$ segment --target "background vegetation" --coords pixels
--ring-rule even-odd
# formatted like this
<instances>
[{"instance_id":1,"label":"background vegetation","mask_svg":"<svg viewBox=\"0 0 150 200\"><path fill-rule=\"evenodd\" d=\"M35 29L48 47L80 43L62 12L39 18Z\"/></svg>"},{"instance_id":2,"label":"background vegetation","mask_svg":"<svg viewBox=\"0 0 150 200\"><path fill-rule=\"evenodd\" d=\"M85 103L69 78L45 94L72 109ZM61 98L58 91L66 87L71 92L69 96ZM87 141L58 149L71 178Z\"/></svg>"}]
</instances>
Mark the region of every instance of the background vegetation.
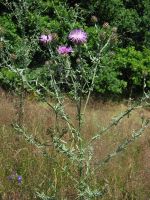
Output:
<instances>
[{"instance_id":1,"label":"background vegetation","mask_svg":"<svg viewBox=\"0 0 150 200\"><path fill-rule=\"evenodd\" d=\"M2 0L0 4L1 5L0 26L0 38L1 36L0 47L4 53L7 45L11 58L16 65L24 52L20 50L20 46L24 46L22 41L25 37L31 40L36 40L35 44L32 48L32 54L28 68L29 77L31 78L40 77L45 83L49 78L46 72L48 62L51 66L55 65L50 60L47 48L41 45L38 41L39 36L43 33L52 33L55 39L55 47L59 44L63 44L66 40L68 32L74 28L83 28L88 34L88 49L94 51L96 50L94 44L96 37L95 26L97 26L101 40L105 39L110 31L110 30L114 31L114 36L112 39L112 48L103 59L103 63L104 67L100 69L96 79L95 94L127 94L132 93L138 95L143 93L143 85L145 84L145 90L148 90L150 86L150 37L150 4L149 0L131 0L114 0L104 1L90 0L86 2L73 0L63 1L54 0L54 1L43 0L21 1L14 0L12 8L9 7L9 1ZM0 68L0 75L1 85L6 88L12 86L16 78L14 74L8 70L4 69L4 66ZM18 23L17 17L18 14L19 17L19 5L23 9L22 18ZM17 8L17 16L13 11Z\"/></svg>"}]
</instances>

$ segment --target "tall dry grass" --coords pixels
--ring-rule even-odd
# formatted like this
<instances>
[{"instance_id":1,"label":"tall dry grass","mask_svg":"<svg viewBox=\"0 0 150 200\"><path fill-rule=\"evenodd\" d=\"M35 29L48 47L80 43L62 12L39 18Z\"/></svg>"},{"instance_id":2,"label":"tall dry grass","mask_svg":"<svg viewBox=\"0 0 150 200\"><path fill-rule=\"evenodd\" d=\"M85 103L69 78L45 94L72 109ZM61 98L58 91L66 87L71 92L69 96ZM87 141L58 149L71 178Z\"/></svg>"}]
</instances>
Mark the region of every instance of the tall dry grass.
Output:
<instances>
[{"instance_id":1,"label":"tall dry grass","mask_svg":"<svg viewBox=\"0 0 150 200\"><path fill-rule=\"evenodd\" d=\"M76 196L73 186L73 184L67 175L60 173L60 167L64 166L65 162L64 158L54 153L52 148L47 152L55 158L60 160L60 166L43 156L40 150L25 141L23 137L16 135L11 125L16 119L17 108L16 107L17 98L0 91L0 199L7 200L31 200L38 199L35 195L35 191L43 191L47 194L51 194L58 191L53 191L52 185L57 186L60 190L57 199L62 199L73 200ZM150 130L147 129L142 137L133 144L129 146L127 150L119 155L98 171L98 175L91 180L100 188L102 184L107 183L108 194L104 196L103 200L150 200L150 135L149 137ZM150 111L141 109L133 112L130 116L122 120L120 124L112 129L98 141L94 142L94 148L95 156L93 162L97 161L105 157L108 153L112 152L119 143L125 138L131 135L132 131L138 129L141 125L141 116L150 117ZM47 133L47 129L52 127L55 120L52 111L43 103L27 99L26 97L24 111L24 124L35 137L43 143L45 142L50 143L51 141ZM105 127L110 122L111 118L127 108L126 104L120 103L97 101L90 103L86 111L83 133L86 140L92 137L93 133L97 131L101 127ZM72 102L66 99L65 107L67 112L71 115L76 124L75 106ZM17 181L11 181L7 178L15 171L18 174L22 175L23 179L22 183L18 185ZM71 169L73 174L75 169Z\"/></svg>"}]
</instances>

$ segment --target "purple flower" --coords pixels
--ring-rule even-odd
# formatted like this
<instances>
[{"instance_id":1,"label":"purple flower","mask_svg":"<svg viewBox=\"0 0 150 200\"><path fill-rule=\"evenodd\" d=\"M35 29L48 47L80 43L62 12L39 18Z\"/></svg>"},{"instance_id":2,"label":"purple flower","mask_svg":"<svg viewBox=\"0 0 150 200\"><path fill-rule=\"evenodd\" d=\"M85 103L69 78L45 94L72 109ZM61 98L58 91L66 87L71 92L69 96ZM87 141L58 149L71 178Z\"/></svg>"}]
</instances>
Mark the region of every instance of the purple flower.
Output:
<instances>
[{"instance_id":1,"label":"purple flower","mask_svg":"<svg viewBox=\"0 0 150 200\"><path fill-rule=\"evenodd\" d=\"M51 34L47 35L42 34L39 39L41 43L45 44L51 42L52 40L52 35Z\"/></svg>"},{"instance_id":2,"label":"purple flower","mask_svg":"<svg viewBox=\"0 0 150 200\"><path fill-rule=\"evenodd\" d=\"M77 44L81 44L86 42L87 40L87 36L86 32L85 32L80 29L74 29L76 30L72 30L69 35L68 38L73 42Z\"/></svg>"},{"instance_id":3,"label":"purple flower","mask_svg":"<svg viewBox=\"0 0 150 200\"><path fill-rule=\"evenodd\" d=\"M66 55L72 52L73 52L73 51L72 47L63 46L59 46L57 50L59 54Z\"/></svg>"},{"instance_id":4,"label":"purple flower","mask_svg":"<svg viewBox=\"0 0 150 200\"><path fill-rule=\"evenodd\" d=\"M22 182L22 176L19 175L17 178L19 184L20 183Z\"/></svg>"}]
</instances>

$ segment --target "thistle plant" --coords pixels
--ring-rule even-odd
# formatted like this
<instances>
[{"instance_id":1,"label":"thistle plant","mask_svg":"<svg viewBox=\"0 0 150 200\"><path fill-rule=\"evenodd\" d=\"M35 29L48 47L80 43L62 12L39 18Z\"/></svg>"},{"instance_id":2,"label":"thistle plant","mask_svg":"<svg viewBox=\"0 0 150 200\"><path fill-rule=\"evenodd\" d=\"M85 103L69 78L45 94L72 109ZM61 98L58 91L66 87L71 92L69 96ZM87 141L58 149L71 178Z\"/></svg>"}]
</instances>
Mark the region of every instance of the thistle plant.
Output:
<instances>
[{"instance_id":1,"label":"thistle plant","mask_svg":"<svg viewBox=\"0 0 150 200\"><path fill-rule=\"evenodd\" d=\"M104 185L100 190L91 185L90 180L92 176L96 176L97 171L101 169L101 167L126 148L127 146L138 138L149 124L149 120L144 120L141 128L137 131L133 132L131 138L128 138L119 145L116 149L103 159L93 164L94 160L93 150L94 146L93 145L94 141L100 139L103 134L107 134L109 129L117 125L124 117L129 115L132 111L141 107L141 105L133 105L120 115L114 118L112 122L105 128L101 129L97 132L94 135L89 141L86 141L82 133L85 123L85 113L92 90L93 91L97 68L101 66L101 57L110 44L111 34L108 38L103 47L98 50L97 57L88 50L87 54L90 58L91 68L91 77L87 77L84 65L85 60L82 58L81 45L86 45L82 48L88 49L85 38L85 32L80 30L80 34L78 38L78 33L74 36L75 40L71 38L73 42L72 47L64 45L60 46L56 49L57 56L55 57L54 53L49 48L50 58L55 60L56 67L61 68L60 76L58 78L58 71L50 66L48 67L50 76L50 89L43 83L33 80L28 80L24 75L20 74L20 76L24 81L25 87L29 87L29 89L35 92L40 99L46 103L53 110L55 117L55 124L47 130L51 139L51 145L55 151L66 159L66 167L60 170L63 172L70 173L67 175L74 181L78 199L100 199L105 193L108 185ZM67 94L63 92L63 87L67 88L68 97L72 99L76 106L76 124L72 121L65 108L65 101ZM42 145L39 141L35 140L31 133L30 135L25 127L16 124L14 127L19 133L23 134L27 141L37 146L37 148L43 149L46 145ZM73 68L71 60L72 54L76 54L80 60L76 68ZM51 104L42 93L40 89L45 91L46 94L53 99ZM68 159L72 169L75 169L75 174L70 171L67 172L67 167ZM62 120L66 127L66 130L63 130L61 124ZM43 196L38 193L39 197ZM83 38L81 37L83 32ZM76 30L71 32L76 32Z\"/></svg>"},{"instance_id":2,"label":"thistle plant","mask_svg":"<svg viewBox=\"0 0 150 200\"><path fill-rule=\"evenodd\" d=\"M59 160L49 156L48 149L50 146L58 155L63 157L65 161L64 167L61 167L61 173L66 173L68 178L74 183L73 187L75 187L77 199L83 200L98 199L102 198L107 191L107 184L102 185L101 188L97 188L91 180L93 176L97 177L97 172L104 165L119 153L126 149L127 146L138 138L149 125L149 119L144 119L140 129L133 132L130 138L128 138L121 143L117 148L103 159L99 161L94 162L94 141L100 140L102 135L107 134L109 129L116 125L124 118L136 109L141 108L140 104L131 105L130 108L113 119L111 123L106 127L99 130L87 141L84 137L83 132L86 121L85 120L86 109L91 95L94 89L95 80L98 69L104 67L102 64L102 57L110 50L114 36L114 32L110 30L106 35L105 33L103 40L99 31L99 28L95 24L95 31L97 35L97 39L94 45L96 46L96 52L94 52L88 48L88 40L90 40L90 35L82 28L76 28L71 29L66 38L66 43L57 45L53 43L53 36L50 34L47 35L42 33L41 36L35 38L35 40L28 39L24 36L22 47L18 48L18 54L22 58L19 63L13 63L8 59L3 60L3 64L19 77L19 82L21 85L21 91L26 89L30 92L34 92L40 100L46 103L49 108L53 111L55 118L54 124L47 131L51 141L49 145L41 143L38 139L34 137L22 123L16 123L13 125L17 133L23 135L28 142L36 146L46 157L60 165ZM46 47L52 64L47 65L47 72L49 75L49 85L46 84L38 79L29 79L27 74L29 65L32 59L33 48L37 46L38 42ZM74 103L76 107L76 118L72 120L72 117L67 113L65 105L66 97L70 98ZM56 199L58 194L52 194L55 196L49 197L42 192L36 194L42 199ZM147 97L144 101L146 103L141 106L150 105L146 102L149 96L147 93ZM106 23L104 28L110 29ZM5 51L5 58L10 58L8 56ZM51 98L50 102L47 97Z\"/></svg>"}]
</instances>

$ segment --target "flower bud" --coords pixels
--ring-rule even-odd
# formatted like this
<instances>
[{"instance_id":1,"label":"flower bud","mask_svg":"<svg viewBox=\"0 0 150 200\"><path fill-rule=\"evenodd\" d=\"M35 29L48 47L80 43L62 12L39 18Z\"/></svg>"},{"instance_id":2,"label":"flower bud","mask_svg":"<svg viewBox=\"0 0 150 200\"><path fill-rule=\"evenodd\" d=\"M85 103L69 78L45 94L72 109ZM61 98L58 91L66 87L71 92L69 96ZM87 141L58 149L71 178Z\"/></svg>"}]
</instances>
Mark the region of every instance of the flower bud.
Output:
<instances>
[{"instance_id":1,"label":"flower bud","mask_svg":"<svg viewBox=\"0 0 150 200\"><path fill-rule=\"evenodd\" d=\"M46 62L45 60L45 65L49 65L50 64L48 60Z\"/></svg>"},{"instance_id":2,"label":"flower bud","mask_svg":"<svg viewBox=\"0 0 150 200\"><path fill-rule=\"evenodd\" d=\"M108 22L104 22L103 26L101 26L105 29L111 28L110 27L110 26Z\"/></svg>"},{"instance_id":3,"label":"flower bud","mask_svg":"<svg viewBox=\"0 0 150 200\"><path fill-rule=\"evenodd\" d=\"M97 17L93 15L92 17L91 15L91 22L96 23L98 22L98 18Z\"/></svg>"},{"instance_id":4,"label":"flower bud","mask_svg":"<svg viewBox=\"0 0 150 200\"><path fill-rule=\"evenodd\" d=\"M112 30L112 32L116 33L118 29L116 28L118 27L113 27Z\"/></svg>"},{"instance_id":5,"label":"flower bud","mask_svg":"<svg viewBox=\"0 0 150 200\"><path fill-rule=\"evenodd\" d=\"M77 58L76 61L76 63L80 63L81 62L80 58Z\"/></svg>"},{"instance_id":6,"label":"flower bud","mask_svg":"<svg viewBox=\"0 0 150 200\"><path fill-rule=\"evenodd\" d=\"M46 60L45 63L45 65L49 66L47 65L52 65L53 63L53 61L51 60Z\"/></svg>"},{"instance_id":7,"label":"flower bud","mask_svg":"<svg viewBox=\"0 0 150 200\"><path fill-rule=\"evenodd\" d=\"M53 39L54 40L58 40L59 38L58 34L57 33L53 33L51 34Z\"/></svg>"}]
</instances>

